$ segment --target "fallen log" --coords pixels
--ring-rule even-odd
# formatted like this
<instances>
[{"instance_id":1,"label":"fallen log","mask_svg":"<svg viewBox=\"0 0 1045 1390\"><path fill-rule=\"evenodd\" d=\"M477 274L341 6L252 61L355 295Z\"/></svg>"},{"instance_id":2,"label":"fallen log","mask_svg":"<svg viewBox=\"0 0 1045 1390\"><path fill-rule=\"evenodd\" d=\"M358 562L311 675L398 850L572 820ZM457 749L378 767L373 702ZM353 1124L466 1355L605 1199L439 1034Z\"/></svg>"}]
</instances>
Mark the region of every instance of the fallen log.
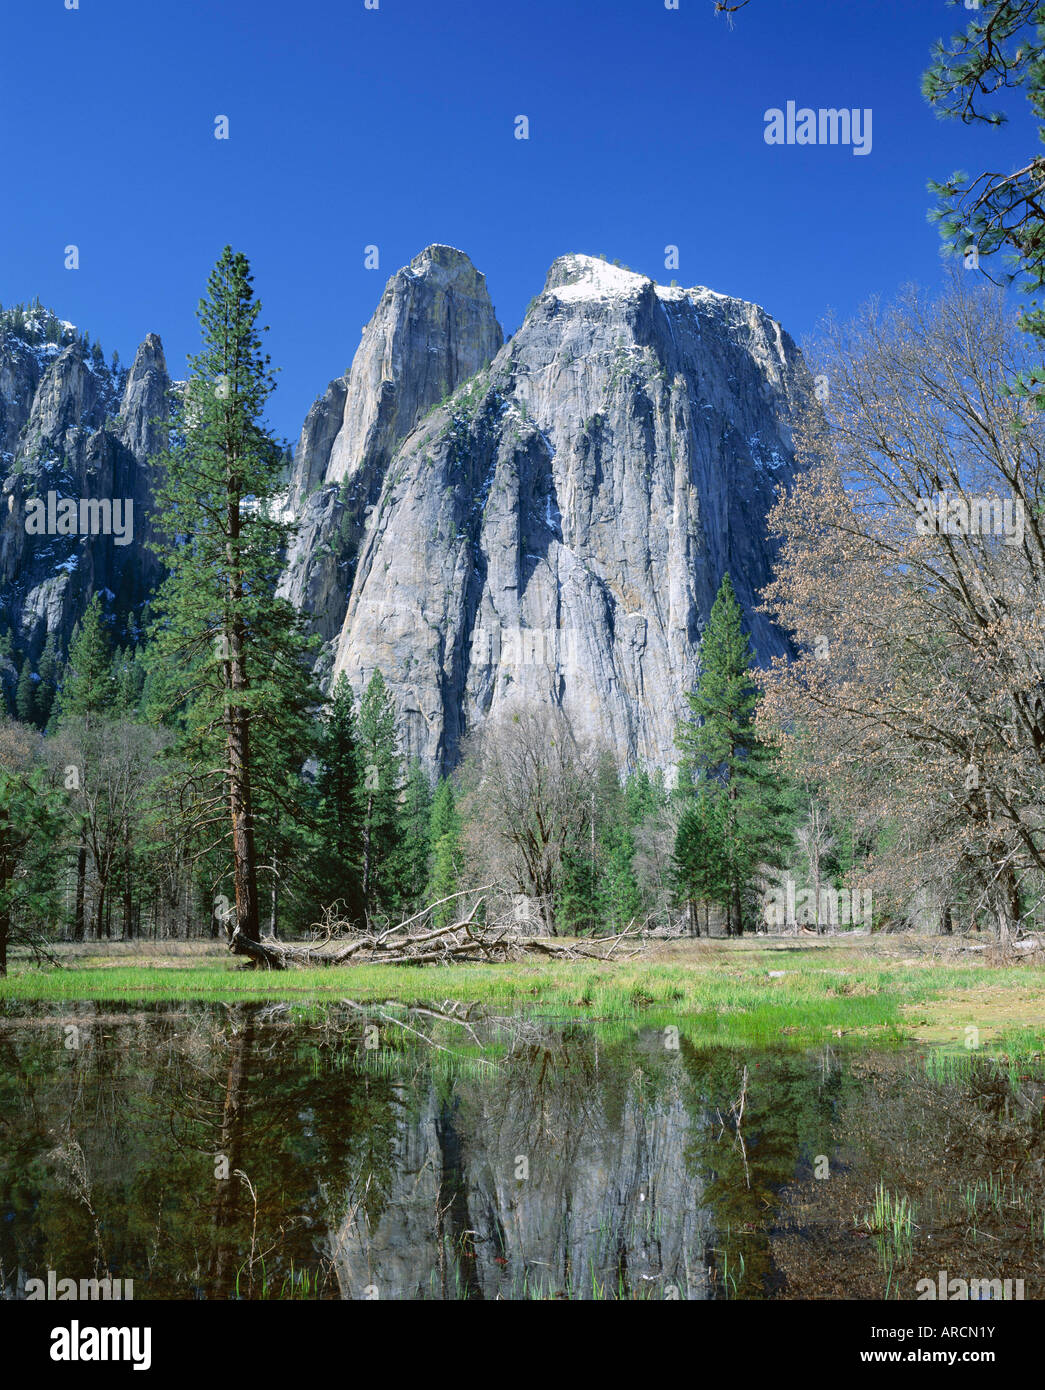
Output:
<instances>
[{"instance_id":1,"label":"fallen log","mask_svg":"<svg viewBox=\"0 0 1045 1390\"><path fill-rule=\"evenodd\" d=\"M484 902L483 890L466 890L433 904L394 927L360 932L328 913L318 939L303 943L285 943L272 936L252 941L235 928L229 930L229 951L247 957L256 968L281 970L291 966L332 966L352 964L436 965L462 961L505 962L533 956L564 960L610 960L623 940L638 933L632 926L598 947L520 936L501 924L488 925L475 920ZM466 918L440 927L426 927L424 921L437 906L475 892L480 892Z\"/></svg>"}]
</instances>

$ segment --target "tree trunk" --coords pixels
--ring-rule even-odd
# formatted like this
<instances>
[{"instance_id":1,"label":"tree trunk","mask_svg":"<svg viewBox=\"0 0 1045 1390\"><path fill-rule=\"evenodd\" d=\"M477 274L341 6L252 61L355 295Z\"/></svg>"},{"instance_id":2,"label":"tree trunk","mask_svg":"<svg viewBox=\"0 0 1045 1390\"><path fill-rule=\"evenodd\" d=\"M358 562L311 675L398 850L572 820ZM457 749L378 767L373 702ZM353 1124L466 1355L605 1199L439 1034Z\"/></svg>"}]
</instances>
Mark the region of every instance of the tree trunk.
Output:
<instances>
[{"instance_id":1,"label":"tree trunk","mask_svg":"<svg viewBox=\"0 0 1045 1390\"><path fill-rule=\"evenodd\" d=\"M554 886L550 874L542 881L540 898L542 919L550 936L554 937L558 936L557 926L554 903Z\"/></svg>"},{"instance_id":2,"label":"tree trunk","mask_svg":"<svg viewBox=\"0 0 1045 1390\"><path fill-rule=\"evenodd\" d=\"M1009 891L1009 909L1013 934L1018 935L1022 918L1022 905L1020 899L1019 885L1015 874L1010 867L1007 874L1007 879Z\"/></svg>"},{"instance_id":3,"label":"tree trunk","mask_svg":"<svg viewBox=\"0 0 1045 1390\"><path fill-rule=\"evenodd\" d=\"M133 936L133 921L132 917L133 909L131 863L131 837L129 821L125 821L124 828L124 877L123 900L123 940L130 940Z\"/></svg>"},{"instance_id":4,"label":"tree trunk","mask_svg":"<svg viewBox=\"0 0 1045 1390\"><path fill-rule=\"evenodd\" d=\"M820 874L819 853L811 849L810 854L812 883L814 895L816 931L818 935L826 933L828 924L821 922L821 881Z\"/></svg>"},{"instance_id":5,"label":"tree trunk","mask_svg":"<svg viewBox=\"0 0 1045 1390\"><path fill-rule=\"evenodd\" d=\"M105 928L105 909L107 902L106 894L107 888L106 882L99 877L97 900L95 910L95 936L97 940L101 941Z\"/></svg>"},{"instance_id":6,"label":"tree trunk","mask_svg":"<svg viewBox=\"0 0 1045 1390\"><path fill-rule=\"evenodd\" d=\"M1010 924L1007 911L1004 904L999 904L996 910L996 914L998 925L998 939L1001 944L1008 945L1011 939L1011 935Z\"/></svg>"},{"instance_id":7,"label":"tree trunk","mask_svg":"<svg viewBox=\"0 0 1045 1390\"><path fill-rule=\"evenodd\" d=\"M255 835L252 798L252 774L249 716L243 698L249 687L246 662L247 642L245 623L240 613L244 595L241 561L236 549L241 527L239 466L234 441L226 444L228 548L229 575L227 593L232 618L223 634L229 696L226 712L229 804L232 834L233 874L237 930L240 937L250 941L259 941L260 931Z\"/></svg>"},{"instance_id":8,"label":"tree trunk","mask_svg":"<svg viewBox=\"0 0 1045 1390\"><path fill-rule=\"evenodd\" d=\"M371 795L367 800L367 807L363 825L362 844L363 857L362 868L362 896L368 918L371 904L371 836L374 800Z\"/></svg>"},{"instance_id":9,"label":"tree trunk","mask_svg":"<svg viewBox=\"0 0 1045 1390\"><path fill-rule=\"evenodd\" d=\"M1004 877L999 885L995 913L998 926L998 939L1001 944L1008 945L1014 935L1018 932L1022 914L1018 882L1010 866L1005 872Z\"/></svg>"},{"instance_id":10,"label":"tree trunk","mask_svg":"<svg viewBox=\"0 0 1045 1390\"><path fill-rule=\"evenodd\" d=\"M229 795L232 829L233 872L237 925L241 936L253 941L260 940L256 853L250 780L249 730L246 716L241 706L230 706L228 725ZM243 689L244 682L234 676L233 689ZM242 662L233 661L233 668L242 667Z\"/></svg>"},{"instance_id":11,"label":"tree trunk","mask_svg":"<svg viewBox=\"0 0 1045 1390\"><path fill-rule=\"evenodd\" d=\"M83 941L85 933L85 896L87 853L87 820L82 818L77 857L77 873L73 940Z\"/></svg>"}]
</instances>

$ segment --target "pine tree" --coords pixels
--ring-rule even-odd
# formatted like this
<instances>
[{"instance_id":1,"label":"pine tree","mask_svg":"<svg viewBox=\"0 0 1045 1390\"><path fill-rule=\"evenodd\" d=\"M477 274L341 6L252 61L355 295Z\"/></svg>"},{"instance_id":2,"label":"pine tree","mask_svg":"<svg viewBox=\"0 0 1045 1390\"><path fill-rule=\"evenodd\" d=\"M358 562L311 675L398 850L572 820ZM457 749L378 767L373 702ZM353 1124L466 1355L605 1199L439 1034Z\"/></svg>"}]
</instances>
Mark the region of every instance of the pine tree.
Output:
<instances>
[{"instance_id":1,"label":"pine tree","mask_svg":"<svg viewBox=\"0 0 1045 1390\"><path fill-rule=\"evenodd\" d=\"M461 830L461 819L456 807L456 801L452 781L448 778L441 778L433 796L430 814L430 834L433 845L448 834L459 838Z\"/></svg>"},{"instance_id":2,"label":"pine tree","mask_svg":"<svg viewBox=\"0 0 1045 1390\"><path fill-rule=\"evenodd\" d=\"M694 719L680 727L676 738L690 782L694 776L718 789L715 804L720 831L719 862L725 881L728 934L742 934L745 900L760 866L778 864L790 836L791 811L776 753L759 738L754 722L759 696L751 677L752 652L730 577L725 574L700 645L700 676L696 690L686 695Z\"/></svg>"},{"instance_id":3,"label":"pine tree","mask_svg":"<svg viewBox=\"0 0 1045 1390\"><path fill-rule=\"evenodd\" d=\"M121 649L114 661L117 689L117 703L122 712L131 717L137 714L142 700L145 680L145 671L140 650L137 646L132 647L128 646Z\"/></svg>"},{"instance_id":4,"label":"pine tree","mask_svg":"<svg viewBox=\"0 0 1045 1390\"><path fill-rule=\"evenodd\" d=\"M39 666L39 685L37 691L37 711L38 721L41 727L46 727L51 714L57 691L59 672L59 664L54 634L49 632L41 656Z\"/></svg>"},{"instance_id":5,"label":"pine tree","mask_svg":"<svg viewBox=\"0 0 1045 1390\"><path fill-rule=\"evenodd\" d=\"M351 688L343 674L337 681L320 734L317 751L318 767L315 783L314 845L307 861L303 898L308 906L309 925L320 919L323 911L334 906L353 923L360 924L365 918L362 878L363 849L360 804L360 774L355 715Z\"/></svg>"},{"instance_id":6,"label":"pine tree","mask_svg":"<svg viewBox=\"0 0 1045 1390\"><path fill-rule=\"evenodd\" d=\"M363 841L363 890L368 913L393 912L398 904L396 872L402 839L399 811L401 765L397 744L395 703L380 671L375 670L364 693L360 706L358 725L359 754L362 776L360 795Z\"/></svg>"},{"instance_id":7,"label":"pine tree","mask_svg":"<svg viewBox=\"0 0 1045 1390\"><path fill-rule=\"evenodd\" d=\"M641 799L636 790L643 786L650 792L649 775L640 774L633 787L622 786L615 762L607 753L598 759L592 791L578 803L577 813L562 852L561 874L556 897L556 914L570 930L576 932L618 930L642 911L642 899L633 866L636 849L633 830L642 818Z\"/></svg>"},{"instance_id":8,"label":"pine tree","mask_svg":"<svg viewBox=\"0 0 1045 1390\"><path fill-rule=\"evenodd\" d=\"M408 912L416 911L420 905L429 881L431 851L430 824L433 796L429 779L418 759L412 759L408 768L400 806L401 843L399 857L397 883L401 906Z\"/></svg>"},{"instance_id":9,"label":"pine tree","mask_svg":"<svg viewBox=\"0 0 1045 1390\"><path fill-rule=\"evenodd\" d=\"M100 596L95 594L89 603L79 624L74 628L67 661L57 699L57 711L60 718L71 715L86 717L113 709L116 697L116 683L114 679L110 640L103 620Z\"/></svg>"},{"instance_id":10,"label":"pine tree","mask_svg":"<svg viewBox=\"0 0 1045 1390\"><path fill-rule=\"evenodd\" d=\"M559 874L555 892L555 919L568 934L579 934L595 930L599 922L600 868L591 851L590 843L584 843L584 826L577 826L568 843L563 847Z\"/></svg>"},{"instance_id":11,"label":"pine tree","mask_svg":"<svg viewBox=\"0 0 1045 1390\"><path fill-rule=\"evenodd\" d=\"M692 802L684 808L679 821L673 855L677 890L686 904L690 923L696 934L700 935L700 910L703 906L705 935L709 935L709 909L712 904L729 907L730 885L725 854L722 818L722 798L706 786L700 788Z\"/></svg>"},{"instance_id":12,"label":"pine tree","mask_svg":"<svg viewBox=\"0 0 1045 1390\"><path fill-rule=\"evenodd\" d=\"M652 803L652 790L646 772L622 786L618 770L612 758L607 755L600 760L597 776L595 804L598 877L596 906L599 929L620 929L629 924L642 910L641 896L633 868L635 849L634 829L647 809L642 802Z\"/></svg>"},{"instance_id":13,"label":"pine tree","mask_svg":"<svg viewBox=\"0 0 1045 1390\"><path fill-rule=\"evenodd\" d=\"M728 573L724 576L699 646L700 679L696 690L685 695L694 721L680 727L675 742L684 755L684 766L725 782L737 766L758 744L752 721L759 697L750 677L752 658L749 639L743 627L743 616Z\"/></svg>"},{"instance_id":14,"label":"pine tree","mask_svg":"<svg viewBox=\"0 0 1045 1390\"><path fill-rule=\"evenodd\" d=\"M23 660L16 690L15 705L17 718L22 722L28 724L36 723L35 684L30 662L27 658Z\"/></svg>"},{"instance_id":15,"label":"pine tree","mask_svg":"<svg viewBox=\"0 0 1045 1390\"><path fill-rule=\"evenodd\" d=\"M633 868L635 849L630 827L618 826L607 836L601 838L600 880L598 902L602 925L622 929L629 924L642 912L642 899Z\"/></svg>"},{"instance_id":16,"label":"pine tree","mask_svg":"<svg viewBox=\"0 0 1045 1390\"><path fill-rule=\"evenodd\" d=\"M274 382L257 328L260 310L246 257L226 247L208 280L207 295L199 304L202 350L189 360L190 377L170 425L164 480L157 492L155 510L162 539L156 546L169 571L156 602L149 660L162 674L151 696L163 696L168 718L178 730L177 752L208 769L211 786L199 805L222 799L228 823L236 923L241 944L259 940L257 814L297 815L298 776L312 742L310 712L320 701L310 675L309 644L300 615L276 593L290 528L273 514L270 504L279 486L282 450L263 425L263 412ZM213 816L210 810L196 818L192 828L202 834Z\"/></svg>"},{"instance_id":17,"label":"pine tree","mask_svg":"<svg viewBox=\"0 0 1045 1390\"><path fill-rule=\"evenodd\" d=\"M627 778L624 789L625 807L628 825L634 828L642 824L652 813L661 808L665 800L662 785L654 782L644 768Z\"/></svg>"},{"instance_id":18,"label":"pine tree","mask_svg":"<svg viewBox=\"0 0 1045 1390\"><path fill-rule=\"evenodd\" d=\"M428 901L441 904L433 910L433 921L436 926L446 925L454 919L456 903L440 901L458 892L461 863L461 819L457 810L452 782L445 778L438 783L432 802L430 817L430 841L432 848L432 870L427 893Z\"/></svg>"}]
</instances>

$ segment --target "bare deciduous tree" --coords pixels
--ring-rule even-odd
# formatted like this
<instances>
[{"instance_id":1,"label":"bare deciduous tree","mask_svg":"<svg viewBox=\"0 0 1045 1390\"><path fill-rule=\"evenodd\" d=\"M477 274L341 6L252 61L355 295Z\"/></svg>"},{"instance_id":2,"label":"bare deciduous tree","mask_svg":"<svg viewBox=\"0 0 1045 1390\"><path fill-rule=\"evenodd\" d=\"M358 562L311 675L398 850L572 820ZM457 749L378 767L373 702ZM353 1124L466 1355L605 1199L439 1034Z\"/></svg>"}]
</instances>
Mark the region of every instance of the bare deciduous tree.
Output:
<instances>
[{"instance_id":1,"label":"bare deciduous tree","mask_svg":"<svg viewBox=\"0 0 1045 1390\"><path fill-rule=\"evenodd\" d=\"M598 761L594 749L579 746L560 710L506 709L484 726L471 745L464 773L470 859L483 881L503 882L530 902L548 934L556 935L555 902L565 848L588 833L592 813L591 796Z\"/></svg>"},{"instance_id":2,"label":"bare deciduous tree","mask_svg":"<svg viewBox=\"0 0 1045 1390\"><path fill-rule=\"evenodd\" d=\"M136 832L155 802L159 778L158 755L166 741L163 734L146 726L96 715L91 719L77 716L67 719L47 748L55 785L61 785L61 769L67 766L75 770L75 784L68 789L70 804L75 810L89 857L95 938L100 939L106 931L110 884L119 869L125 894L129 895L134 873L133 849ZM124 931L127 927L128 908L124 903Z\"/></svg>"},{"instance_id":3,"label":"bare deciduous tree","mask_svg":"<svg viewBox=\"0 0 1045 1390\"><path fill-rule=\"evenodd\" d=\"M798 446L808 468L770 517L782 541L781 565L766 593L767 610L795 634L803 649L796 661L777 661L767 679L762 719L792 738L798 730L819 777L843 784L853 812L890 822L894 837L875 867L899 898L912 897L947 866L952 898L965 891L1005 941L1037 903L1045 862L1045 418L1009 387L1026 361L1027 343L1000 294L968 290L957 277L951 291L932 304L913 291L887 312L873 304L853 326L828 325L824 367L829 391L825 414L807 417Z\"/></svg>"}]
</instances>

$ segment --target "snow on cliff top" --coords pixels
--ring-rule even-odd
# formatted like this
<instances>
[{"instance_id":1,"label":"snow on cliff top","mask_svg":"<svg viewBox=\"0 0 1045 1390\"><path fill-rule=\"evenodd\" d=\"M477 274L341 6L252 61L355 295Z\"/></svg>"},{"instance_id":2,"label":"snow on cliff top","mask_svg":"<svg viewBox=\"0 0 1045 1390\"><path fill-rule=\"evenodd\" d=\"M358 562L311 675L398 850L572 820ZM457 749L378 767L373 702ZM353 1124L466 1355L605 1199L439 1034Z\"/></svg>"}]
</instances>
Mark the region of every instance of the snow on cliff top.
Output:
<instances>
[{"instance_id":1,"label":"snow on cliff top","mask_svg":"<svg viewBox=\"0 0 1045 1390\"><path fill-rule=\"evenodd\" d=\"M649 281L649 277L627 270L596 257L574 255L560 258L563 271L573 277L572 282L554 287L551 292L566 302L596 298L610 298L634 293Z\"/></svg>"},{"instance_id":2,"label":"snow on cliff top","mask_svg":"<svg viewBox=\"0 0 1045 1390\"><path fill-rule=\"evenodd\" d=\"M650 277L613 264L598 257L576 254L560 258L555 265L570 282L550 287L549 292L565 302L603 300L633 295L652 283L659 299L670 302L680 302L684 300L708 300L726 303L745 303L732 297L701 286L688 287L667 286L652 282Z\"/></svg>"}]
</instances>

